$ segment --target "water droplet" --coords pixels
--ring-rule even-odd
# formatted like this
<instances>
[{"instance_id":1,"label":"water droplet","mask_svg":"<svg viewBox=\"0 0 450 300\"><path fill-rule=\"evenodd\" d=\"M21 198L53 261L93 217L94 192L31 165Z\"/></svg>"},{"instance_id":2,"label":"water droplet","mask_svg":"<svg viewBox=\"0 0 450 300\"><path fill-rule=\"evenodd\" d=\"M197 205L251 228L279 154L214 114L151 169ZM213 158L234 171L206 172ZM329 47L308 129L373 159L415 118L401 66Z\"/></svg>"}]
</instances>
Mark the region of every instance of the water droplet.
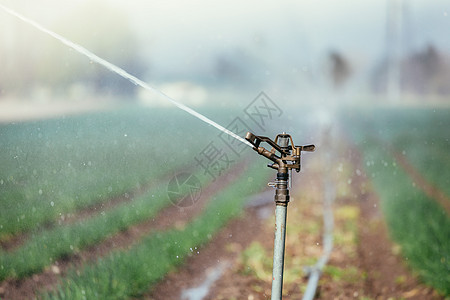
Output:
<instances>
[{"instance_id":1,"label":"water droplet","mask_svg":"<svg viewBox=\"0 0 450 300\"><path fill-rule=\"evenodd\" d=\"M39 189L38 193L40 194L38 195L42 195L43 193L42 189Z\"/></svg>"},{"instance_id":2,"label":"water droplet","mask_svg":"<svg viewBox=\"0 0 450 300\"><path fill-rule=\"evenodd\" d=\"M127 134L124 134L124 137L127 137Z\"/></svg>"},{"instance_id":3,"label":"water droplet","mask_svg":"<svg viewBox=\"0 0 450 300\"><path fill-rule=\"evenodd\" d=\"M54 202L52 201L51 200L50 204L53 208L54 205Z\"/></svg>"},{"instance_id":4,"label":"water droplet","mask_svg":"<svg viewBox=\"0 0 450 300\"><path fill-rule=\"evenodd\" d=\"M179 258L178 254L176 257L177 258Z\"/></svg>"}]
</instances>

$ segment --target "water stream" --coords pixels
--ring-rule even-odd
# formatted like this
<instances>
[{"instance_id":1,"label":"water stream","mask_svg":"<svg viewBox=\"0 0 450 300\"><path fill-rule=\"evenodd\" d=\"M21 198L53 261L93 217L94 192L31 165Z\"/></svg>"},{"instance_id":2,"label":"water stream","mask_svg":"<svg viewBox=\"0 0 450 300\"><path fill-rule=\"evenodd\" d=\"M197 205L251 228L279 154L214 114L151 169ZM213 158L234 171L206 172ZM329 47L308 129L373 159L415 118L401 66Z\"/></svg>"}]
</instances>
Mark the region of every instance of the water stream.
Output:
<instances>
[{"instance_id":1,"label":"water stream","mask_svg":"<svg viewBox=\"0 0 450 300\"><path fill-rule=\"evenodd\" d=\"M197 118L210 125L229 135L248 146L253 147L250 143L241 137L203 115L190 108L183 104L178 102L161 91L152 87L143 81L127 72L123 69L107 61L81 46L54 32L44 27L38 23L20 14L15 11L0 4L0 8L9 14L31 25L37 29L51 36L67 46L84 55L92 61L97 63L103 66L109 70L128 80L134 84L143 88L169 101L176 106Z\"/></svg>"}]
</instances>

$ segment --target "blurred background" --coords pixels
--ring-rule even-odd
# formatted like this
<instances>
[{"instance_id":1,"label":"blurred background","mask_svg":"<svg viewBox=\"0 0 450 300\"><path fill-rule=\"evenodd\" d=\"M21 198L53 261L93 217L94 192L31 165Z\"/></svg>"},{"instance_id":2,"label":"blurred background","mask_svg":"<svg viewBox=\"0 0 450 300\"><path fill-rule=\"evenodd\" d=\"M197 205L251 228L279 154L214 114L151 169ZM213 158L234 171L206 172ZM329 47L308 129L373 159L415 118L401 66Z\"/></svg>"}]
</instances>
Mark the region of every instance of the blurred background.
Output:
<instances>
[{"instance_id":1,"label":"blurred background","mask_svg":"<svg viewBox=\"0 0 450 300\"><path fill-rule=\"evenodd\" d=\"M415 102L444 101L450 92L450 57L450 6L446 0L426 1L422 0L362 1L353 0L333 1L256 1L217 3L206 1L134 1L125 3L117 0L73 1L36 1L6 0L2 3L90 50L167 93L185 104L194 105L229 103L239 100L242 94L248 99L262 90L287 102L326 102L332 92L336 101L410 103ZM130 102L141 101L157 105L167 105L163 100L156 100L138 88L28 25L2 12L0 20L0 101L83 101L88 103L108 99Z\"/></svg>"}]
</instances>

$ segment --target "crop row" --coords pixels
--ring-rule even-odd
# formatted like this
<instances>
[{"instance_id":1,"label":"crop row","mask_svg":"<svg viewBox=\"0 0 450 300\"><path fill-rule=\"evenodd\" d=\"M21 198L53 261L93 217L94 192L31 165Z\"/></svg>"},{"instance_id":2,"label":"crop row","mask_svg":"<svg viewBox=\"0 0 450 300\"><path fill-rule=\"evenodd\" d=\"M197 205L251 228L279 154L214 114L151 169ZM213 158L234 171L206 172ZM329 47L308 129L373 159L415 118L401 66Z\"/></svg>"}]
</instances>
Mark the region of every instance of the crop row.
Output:
<instances>
[{"instance_id":1,"label":"crop row","mask_svg":"<svg viewBox=\"0 0 450 300\"><path fill-rule=\"evenodd\" d=\"M450 242L448 238L450 234L450 219L445 210L440 206L436 200L425 195L421 189L415 185L410 175L400 167L394 157L392 149L406 156L411 164L419 170L428 181L434 184L448 193L448 175L450 163L445 149L448 149L448 133L445 127L449 122L446 118L448 109L441 112L425 109L420 110L414 109L382 109L375 111L355 111L350 118L346 118L346 127L363 153L366 172L371 178L380 197L383 213L386 219L392 237L401 247L403 255L408 262L418 273L423 280L445 294L449 294L450 280L448 273L450 266Z\"/></svg>"},{"instance_id":2,"label":"crop row","mask_svg":"<svg viewBox=\"0 0 450 300\"><path fill-rule=\"evenodd\" d=\"M109 210L103 211L85 220L82 220L76 223L52 228L35 233L28 239L24 245L12 252L6 252L0 253L0 281L7 278L22 278L43 270L45 267L50 265L60 258L67 257L98 243L110 236L126 229L133 225L154 217L161 209L170 204L167 194L167 188L165 184L148 190L144 195L137 197L129 202L123 203ZM203 184L207 184L208 180L204 177L196 176L203 179ZM185 193L190 191L181 191Z\"/></svg>"},{"instance_id":3,"label":"crop row","mask_svg":"<svg viewBox=\"0 0 450 300\"><path fill-rule=\"evenodd\" d=\"M418 273L423 280L445 294L450 295L450 278L447 273L450 268L450 219L444 210L434 201L425 195L423 191L416 187L409 176L396 163L386 148L376 146L374 141L366 143L362 148L365 161L370 163L366 164L366 170L370 175L381 200L382 209L392 236L401 246L403 256Z\"/></svg>"},{"instance_id":4,"label":"crop row","mask_svg":"<svg viewBox=\"0 0 450 300\"><path fill-rule=\"evenodd\" d=\"M182 229L173 229L152 234L128 251L116 251L109 256L98 260L95 264L87 265L81 270L72 270L56 291L43 295L43 299L125 299L140 296L169 271L180 264L190 255L196 255L196 251L201 251L200 247L209 241L215 233L219 230L232 218L242 213L244 203L248 196L256 192L264 185L268 178L269 171L259 164L254 164L251 168L246 170L238 179L210 201L202 214L187 225Z\"/></svg>"}]
</instances>

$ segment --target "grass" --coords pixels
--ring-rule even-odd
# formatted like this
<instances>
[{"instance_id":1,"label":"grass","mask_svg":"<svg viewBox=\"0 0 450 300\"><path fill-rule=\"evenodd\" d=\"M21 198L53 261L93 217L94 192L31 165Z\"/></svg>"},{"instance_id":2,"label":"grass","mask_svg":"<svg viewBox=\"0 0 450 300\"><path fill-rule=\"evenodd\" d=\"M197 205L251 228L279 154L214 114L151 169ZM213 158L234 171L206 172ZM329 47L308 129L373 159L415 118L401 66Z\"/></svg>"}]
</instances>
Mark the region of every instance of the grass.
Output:
<instances>
[{"instance_id":1,"label":"grass","mask_svg":"<svg viewBox=\"0 0 450 300\"><path fill-rule=\"evenodd\" d=\"M80 271L73 270L55 292L44 294L42 299L123 299L140 296L172 269L182 263L189 255L193 255L192 249L208 242L216 232L232 218L241 214L246 197L257 191L254 189L259 187L266 182L270 171L265 169L261 172L262 167L256 163L255 166L245 172L240 178L230 185L213 200L204 211L202 215L191 222L183 229L166 231L153 234L128 251L116 251L109 256L98 260L95 264L87 265Z\"/></svg>"}]
</instances>

